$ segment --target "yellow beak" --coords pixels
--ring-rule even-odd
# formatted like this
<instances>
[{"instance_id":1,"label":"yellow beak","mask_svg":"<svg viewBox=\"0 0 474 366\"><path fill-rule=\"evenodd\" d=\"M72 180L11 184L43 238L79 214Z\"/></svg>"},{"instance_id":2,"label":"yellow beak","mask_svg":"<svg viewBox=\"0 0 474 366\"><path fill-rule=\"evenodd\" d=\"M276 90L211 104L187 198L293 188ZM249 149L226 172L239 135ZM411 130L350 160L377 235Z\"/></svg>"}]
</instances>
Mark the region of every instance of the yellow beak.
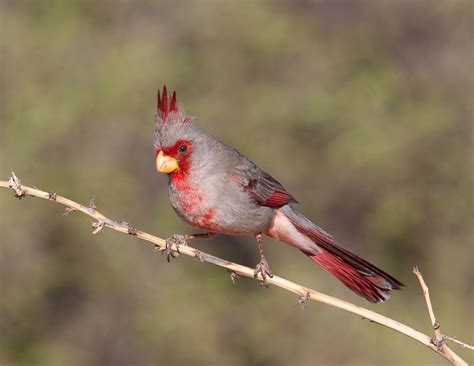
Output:
<instances>
[{"instance_id":1,"label":"yellow beak","mask_svg":"<svg viewBox=\"0 0 474 366\"><path fill-rule=\"evenodd\" d=\"M160 172L169 174L179 168L178 162L176 159L166 155L161 151L157 154L156 161L156 166L158 171Z\"/></svg>"}]
</instances>

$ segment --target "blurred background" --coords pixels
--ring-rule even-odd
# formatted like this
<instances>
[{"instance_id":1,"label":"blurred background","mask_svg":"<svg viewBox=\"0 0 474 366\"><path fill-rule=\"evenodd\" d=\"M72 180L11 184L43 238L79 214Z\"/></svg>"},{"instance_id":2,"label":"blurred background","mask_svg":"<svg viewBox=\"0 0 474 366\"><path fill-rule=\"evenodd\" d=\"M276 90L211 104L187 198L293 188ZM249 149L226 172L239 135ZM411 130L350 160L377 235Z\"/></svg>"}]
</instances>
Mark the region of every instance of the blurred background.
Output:
<instances>
[{"instance_id":1,"label":"blurred background","mask_svg":"<svg viewBox=\"0 0 474 366\"><path fill-rule=\"evenodd\" d=\"M200 126L250 157L281 182L300 202L298 208L344 243L408 285L387 303L375 306L358 297L294 249L267 238L267 256L274 272L299 283L372 309L431 334L428 313L412 267L417 264L425 276L443 332L472 343L474 339L472 310L474 293L473 246L473 1L464 1L184 1L0 1L0 6L0 179L6 180L13 169L25 184L56 192L84 204L94 197L99 210L114 219L124 219L140 229L162 237L194 231L180 222L168 203L167 177L154 171L153 137L156 90L164 84L177 91L179 101ZM64 207L34 198L16 199L4 188L0 192L0 365L444 365L446 361L408 338L326 305L311 302L302 312L294 295L276 288L262 289L257 282L240 278L234 286L224 270L182 256L170 263L141 240L108 230L92 237L89 217L74 212L63 217ZM242 237L221 237L193 242L201 250L253 267L259 259L253 239ZM453 346L467 360L473 362L473 353Z\"/></svg>"}]
</instances>

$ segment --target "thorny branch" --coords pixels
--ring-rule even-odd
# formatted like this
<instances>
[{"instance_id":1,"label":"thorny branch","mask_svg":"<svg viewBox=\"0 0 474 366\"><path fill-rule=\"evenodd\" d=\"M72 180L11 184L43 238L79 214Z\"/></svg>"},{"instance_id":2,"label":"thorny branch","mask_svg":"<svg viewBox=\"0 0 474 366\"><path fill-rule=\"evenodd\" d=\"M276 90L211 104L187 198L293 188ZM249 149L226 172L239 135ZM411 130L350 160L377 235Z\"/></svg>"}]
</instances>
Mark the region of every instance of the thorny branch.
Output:
<instances>
[{"instance_id":1,"label":"thorny branch","mask_svg":"<svg viewBox=\"0 0 474 366\"><path fill-rule=\"evenodd\" d=\"M435 319L427 287L419 271L415 267L414 272L418 278L424 292L430 316L436 336L432 338L402 323L372 311L353 304L327 295L305 287L275 275L271 278L267 278L268 283L287 290L298 295L299 302L302 306L309 300L318 301L360 316L364 319L382 325L405 335L417 341L448 360L452 365L461 366L468 365L465 361L448 347L445 340L450 340L466 348L473 349L473 347L452 337L442 335L438 323ZM75 211L79 211L97 220L92 223L93 230L91 234L96 234L102 231L105 226L120 232L135 236L153 244L155 248L161 251L166 250L166 240L136 229L126 222L112 220L97 211L93 199L87 207L53 192L48 192L22 185L17 176L12 172L9 181L0 181L0 187L13 189L17 198L22 198L26 196L33 196L59 203L66 206L66 214ZM242 276L254 278L254 269L224 260L188 246L181 246L178 252L197 259L203 262L207 262L227 269L230 273L233 281L238 277ZM178 248L172 244L171 250L176 253ZM261 275L257 275L257 279L261 280Z\"/></svg>"},{"instance_id":2,"label":"thorny branch","mask_svg":"<svg viewBox=\"0 0 474 366\"><path fill-rule=\"evenodd\" d=\"M446 352L447 350L446 340L449 340L462 346L462 348L466 348L474 350L473 346L458 340L454 337L443 335L440 329L440 323L436 318L433 310L429 293L429 289L425 282L421 272L419 270L416 266L413 269L413 273L417 276L424 295L428 311L435 336L431 339L431 343L437 347L441 352Z\"/></svg>"},{"instance_id":3,"label":"thorny branch","mask_svg":"<svg viewBox=\"0 0 474 366\"><path fill-rule=\"evenodd\" d=\"M436 320L432 306L428 288L422 276L422 274L417 267L414 267L413 272L417 277L419 281L424 294L431 322L435 335L435 337L431 340L434 345L441 351L445 345L445 341L442 334L440 330L440 323Z\"/></svg>"}]
</instances>

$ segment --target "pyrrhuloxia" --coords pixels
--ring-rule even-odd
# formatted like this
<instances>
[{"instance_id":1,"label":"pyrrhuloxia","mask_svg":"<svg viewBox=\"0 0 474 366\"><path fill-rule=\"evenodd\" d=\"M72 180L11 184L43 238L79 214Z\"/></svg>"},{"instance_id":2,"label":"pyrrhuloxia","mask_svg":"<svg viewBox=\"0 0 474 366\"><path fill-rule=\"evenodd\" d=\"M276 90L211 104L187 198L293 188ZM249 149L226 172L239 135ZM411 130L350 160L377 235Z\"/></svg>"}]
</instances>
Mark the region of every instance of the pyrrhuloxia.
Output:
<instances>
[{"instance_id":1,"label":"pyrrhuloxia","mask_svg":"<svg viewBox=\"0 0 474 366\"><path fill-rule=\"evenodd\" d=\"M187 237L208 236L219 233L231 235L250 235L256 238L261 260L255 269L255 275L260 274L262 279L266 284L266 276L273 277L263 250L262 236L266 235L280 240L295 247L336 277L354 292L372 302L380 302L388 299L390 290L402 288L403 284L399 281L340 244L329 234L290 205L297 202L280 183L239 152L216 139L197 127L190 118L177 106L176 92L169 98L165 85L161 95L158 90L155 137L156 165L158 171L169 175L169 196L173 208L184 221L206 233Z\"/></svg>"}]
</instances>

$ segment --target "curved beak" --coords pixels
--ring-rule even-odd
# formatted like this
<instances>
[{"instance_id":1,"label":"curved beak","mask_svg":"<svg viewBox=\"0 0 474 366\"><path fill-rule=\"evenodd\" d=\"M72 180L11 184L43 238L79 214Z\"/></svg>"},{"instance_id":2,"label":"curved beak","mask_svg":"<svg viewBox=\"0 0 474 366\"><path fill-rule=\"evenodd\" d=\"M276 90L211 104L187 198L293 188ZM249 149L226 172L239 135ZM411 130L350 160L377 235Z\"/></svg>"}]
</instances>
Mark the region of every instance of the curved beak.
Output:
<instances>
[{"instance_id":1,"label":"curved beak","mask_svg":"<svg viewBox=\"0 0 474 366\"><path fill-rule=\"evenodd\" d=\"M166 155L161 151L157 154L156 161L156 167L159 172L168 174L174 171L179 168L178 162L176 159Z\"/></svg>"}]
</instances>

